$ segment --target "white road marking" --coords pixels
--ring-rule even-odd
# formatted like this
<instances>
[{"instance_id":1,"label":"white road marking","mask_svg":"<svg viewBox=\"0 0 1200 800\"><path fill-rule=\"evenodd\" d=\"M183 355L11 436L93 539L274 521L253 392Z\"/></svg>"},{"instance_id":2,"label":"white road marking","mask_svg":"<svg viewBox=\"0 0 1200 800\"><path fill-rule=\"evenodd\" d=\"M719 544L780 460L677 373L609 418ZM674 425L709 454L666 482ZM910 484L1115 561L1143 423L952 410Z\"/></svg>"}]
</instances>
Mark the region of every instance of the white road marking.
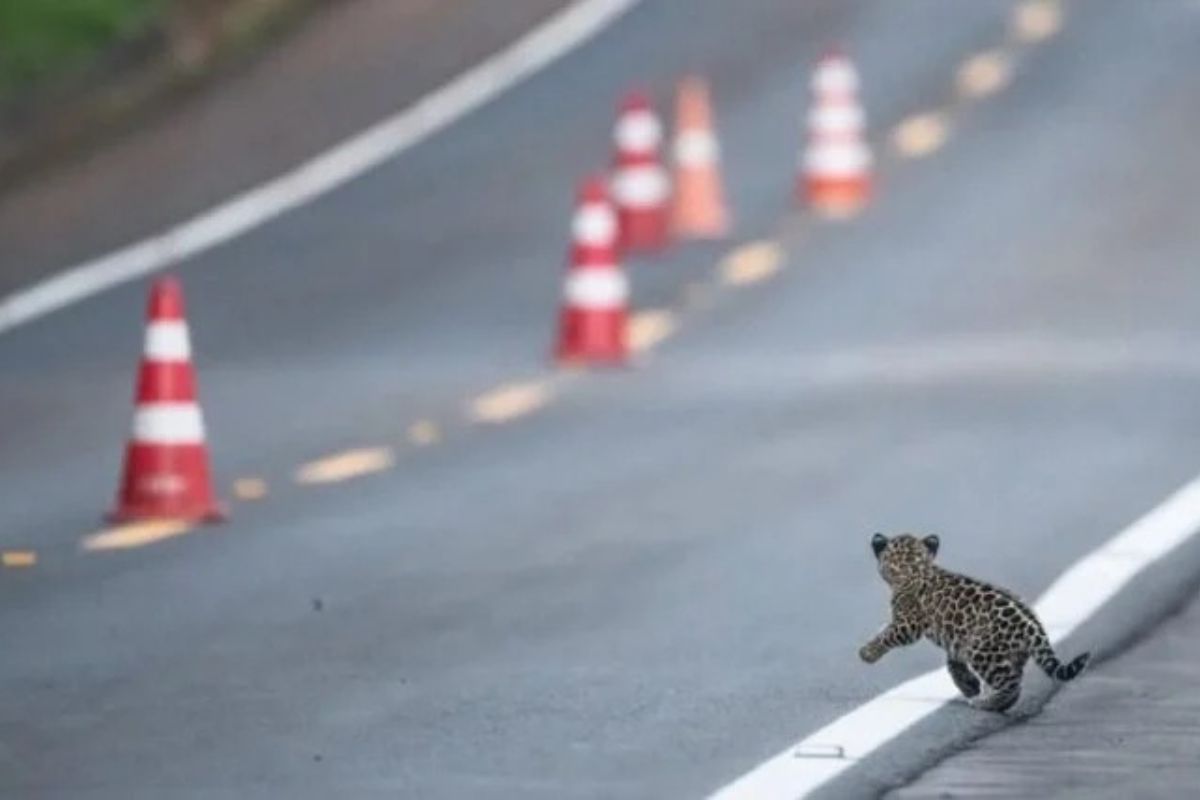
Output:
<instances>
[{"instance_id":1,"label":"white road marking","mask_svg":"<svg viewBox=\"0 0 1200 800\"><path fill-rule=\"evenodd\" d=\"M108 254L67 268L56 276L0 300L0 333L116 286L170 266L232 240L355 179L418 144L482 106L601 32L642 0L580 0L554 16L505 49L404 110L306 162L290 172L250 190L157 235Z\"/></svg>"},{"instance_id":2,"label":"white road marking","mask_svg":"<svg viewBox=\"0 0 1200 800\"><path fill-rule=\"evenodd\" d=\"M916 723L940 709L957 694L944 670L939 669L909 680L849 712L710 796L714 800L796 800L807 796ZM1097 549L1069 567L1041 596L1034 607L1055 642L1064 638L1086 621L1140 572L1169 554L1200 531L1200 478L1196 479ZM825 758L811 757L808 753L827 753Z\"/></svg>"}]
</instances>

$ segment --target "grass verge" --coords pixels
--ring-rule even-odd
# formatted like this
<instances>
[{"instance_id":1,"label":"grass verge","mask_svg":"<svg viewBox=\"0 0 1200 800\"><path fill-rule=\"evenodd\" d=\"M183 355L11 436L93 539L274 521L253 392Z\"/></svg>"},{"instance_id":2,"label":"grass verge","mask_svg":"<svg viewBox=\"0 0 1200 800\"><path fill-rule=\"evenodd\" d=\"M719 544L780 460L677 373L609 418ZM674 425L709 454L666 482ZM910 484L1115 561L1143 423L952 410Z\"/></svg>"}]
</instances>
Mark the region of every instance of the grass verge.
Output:
<instances>
[{"instance_id":1,"label":"grass verge","mask_svg":"<svg viewBox=\"0 0 1200 800\"><path fill-rule=\"evenodd\" d=\"M0 192L27 180L47 166L83 152L134 127L156 109L215 78L219 73L247 62L318 7L337 0L0 0Z\"/></svg>"},{"instance_id":2,"label":"grass verge","mask_svg":"<svg viewBox=\"0 0 1200 800\"><path fill-rule=\"evenodd\" d=\"M44 81L70 70L81 68L114 43L132 38L155 22L169 4L169 0L1 0L0 5L0 95L11 94L26 86Z\"/></svg>"}]
</instances>

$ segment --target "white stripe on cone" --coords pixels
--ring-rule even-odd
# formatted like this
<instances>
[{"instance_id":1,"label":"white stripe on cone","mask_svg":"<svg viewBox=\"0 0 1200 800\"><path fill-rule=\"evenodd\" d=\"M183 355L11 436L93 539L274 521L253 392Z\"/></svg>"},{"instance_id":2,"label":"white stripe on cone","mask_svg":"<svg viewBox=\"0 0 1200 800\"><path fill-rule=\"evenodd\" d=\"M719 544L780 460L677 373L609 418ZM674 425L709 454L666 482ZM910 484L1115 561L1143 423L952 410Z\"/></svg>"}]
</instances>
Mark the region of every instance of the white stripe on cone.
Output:
<instances>
[{"instance_id":1,"label":"white stripe on cone","mask_svg":"<svg viewBox=\"0 0 1200 800\"><path fill-rule=\"evenodd\" d=\"M135 409L132 438L135 443L146 444L176 445L203 444L205 438L202 417L199 407L194 403L151 403L140 405Z\"/></svg>"},{"instance_id":2,"label":"white stripe on cone","mask_svg":"<svg viewBox=\"0 0 1200 800\"><path fill-rule=\"evenodd\" d=\"M813 107L809 114L808 123L811 130L817 135L833 135L855 133L861 132L865 126L865 115L860 106L853 104L832 104L822 103Z\"/></svg>"},{"instance_id":3,"label":"white stripe on cone","mask_svg":"<svg viewBox=\"0 0 1200 800\"><path fill-rule=\"evenodd\" d=\"M716 163L719 158L719 145L714 135L710 131L694 130L688 130L680 133L676 140L674 153L676 161L682 167L695 167L706 166Z\"/></svg>"},{"instance_id":4,"label":"white stripe on cone","mask_svg":"<svg viewBox=\"0 0 1200 800\"><path fill-rule=\"evenodd\" d=\"M617 123L616 140L619 150L626 153L637 154L653 153L661 144L663 137L662 125L656 115L648 111L637 111L624 114Z\"/></svg>"},{"instance_id":5,"label":"white stripe on cone","mask_svg":"<svg viewBox=\"0 0 1200 800\"><path fill-rule=\"evenodd\" d=\"M624 274L614 267L576 269L569 273L565 283L564 295L568 306L593 310L619 309L627 304L629 292L628 283Z\"/></svg>"},{"instance_id":6,"label":"white stripe on cone","mask_svg":"<svg viewBox=\"0 0 1200 800\"><path fill-rule=\"evenodd\" d=\"M840 59L823 62L818 67L812 79L812 88L816 94L830 95L847 94L857 92L859 87L859 82L857 72L849 62Z\"/></svg>"},{"instance_id":7,"label":"white stripe on cone","mask_svg":"<svg viewBox=\"0 0 1200 800\"><path fill-rule=\"evenodd\" d=\"M872 165L872 156L869 150L862 145L834 144L832 145L818 145L807 149L803 156L803 166L806 174L818 177L854 177L863 176Z\"/></svg>"},{"instance_id":8,"label":"white stripe on cone","mask_svg":"<svg viewBox=\"0 0 1200 800\"><path fill-rule=\"evenodd\" d=\"M147 326L145 335L144 354L148 360L159 361L188 361L191 356L190 340L187 324L182 321L154 321Z\"/></svg>"},{"instance_id":9,"label":"white stripe on cone","mask_svg":"<svg viewBox=\"0 0 1200 800\"><path fill-rule=\"evenodd\" d=\"M582 206L574 218L572 226L574 239L577 243L591 247L603 247L612 245L616 238L618 225L615 213L609 205L605 204L593 203Z\"/></svg>"},{"instance_id":10,"label":"white stripe on cone","mask_svg":"<svg viewBox=\"0 0 1200 800\"><path fill-rule=\"evenodd\" d=\"M655 208L666 202L670 189L670 181L665 169L658 165L645 165L636 167L628 167L621 169L613 179L612 192L619 205L623 208Z\"/></svg>"}]
</instances>

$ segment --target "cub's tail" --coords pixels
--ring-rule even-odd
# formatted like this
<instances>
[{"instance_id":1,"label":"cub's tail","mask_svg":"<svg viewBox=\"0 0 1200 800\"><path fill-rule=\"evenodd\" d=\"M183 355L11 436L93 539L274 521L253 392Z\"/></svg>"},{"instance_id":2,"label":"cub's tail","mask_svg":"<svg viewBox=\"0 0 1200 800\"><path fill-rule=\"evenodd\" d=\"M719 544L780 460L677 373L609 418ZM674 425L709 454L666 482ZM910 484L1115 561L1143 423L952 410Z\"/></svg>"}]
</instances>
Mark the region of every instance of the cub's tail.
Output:
<instances>
[{"instance_id":1,"label":"cub's tail","mask_svg":"<svg viewBox=\"0 0 1200 800\"><path fill-rule=\"evenodd\" d=\"M1091 658L1090 652L1083 653L1065 664L1058 659L1047 639L1043 637L1041 641L1034 650L1033 657L1038 666L1051 678L1061 682L1069 681L1075 678L1084 670Z\"/></svg>"}]
</instances>

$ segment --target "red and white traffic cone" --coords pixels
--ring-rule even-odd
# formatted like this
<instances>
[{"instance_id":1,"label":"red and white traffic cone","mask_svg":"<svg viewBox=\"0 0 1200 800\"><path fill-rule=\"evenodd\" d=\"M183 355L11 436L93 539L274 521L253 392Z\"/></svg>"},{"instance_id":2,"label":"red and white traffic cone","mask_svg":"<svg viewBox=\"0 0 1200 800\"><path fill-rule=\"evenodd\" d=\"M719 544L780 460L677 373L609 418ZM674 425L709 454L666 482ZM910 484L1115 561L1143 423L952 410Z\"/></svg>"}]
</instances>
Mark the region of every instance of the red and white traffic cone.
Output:
<instances>
[{"instance_id":1,"label":"red and white traffic cone","mask_svg":"<svg viewBox=\"0 0 1200 800\"><path fill-rule=\"evenodd\" d=\"M618 229L617 217L602 177L593 177L582 183L572 225L573 239L569 269L564 286L564 303L561 313L556 358L562 364L620 364L628 359L627 327L628 321L628 281L620 265L616 249Z\"/></svg>"},{"instance_id":2,"label":"red and white traffic cone","mask_svg":"<svg viewBox=\"0 0 1200 800\"><path fill-rule=\"evenodd\" d=\"M827 216L840 217L852 215L864 208L871 195L873 157L864 136L865 116L858 97L859 79L853 63L841 52L833 52L822 58L816 66L811 83L814 101L808 116L808 139L801 163L801 170L796 189L797 202Z\"/></svg>"},{"instance_id":3,"label":"red and white traffic cone","mask_svg":"<svg viewBox=\"0 0 1200 800\"><path fill-rule=\"evenodd\" d=\"M196 399L196 387L182 290L177 280L167 277L154 282L149 295L144 351L139 369L132 436L127 447L122 480L114 510L108 515L115 521L151 519L176 519L192 521L217 521L225 516L213 492L202 415Z\"/></svg>"},{"instance_id":4,"label":"red and white traffic cone","mask_svg":"<svg viewBox=\"0 0 1200 800\"><path fill-rule=\"evenodd\" d=\"M612 183L612 192L618 215L620 248L625 252L652 252L661 250L669 244L671 235L670 180L662 155L664 132L661 120L647 95L640 92L630 92L623 101L615 129L615 160Z\"/></svg>"}]
</instances>

